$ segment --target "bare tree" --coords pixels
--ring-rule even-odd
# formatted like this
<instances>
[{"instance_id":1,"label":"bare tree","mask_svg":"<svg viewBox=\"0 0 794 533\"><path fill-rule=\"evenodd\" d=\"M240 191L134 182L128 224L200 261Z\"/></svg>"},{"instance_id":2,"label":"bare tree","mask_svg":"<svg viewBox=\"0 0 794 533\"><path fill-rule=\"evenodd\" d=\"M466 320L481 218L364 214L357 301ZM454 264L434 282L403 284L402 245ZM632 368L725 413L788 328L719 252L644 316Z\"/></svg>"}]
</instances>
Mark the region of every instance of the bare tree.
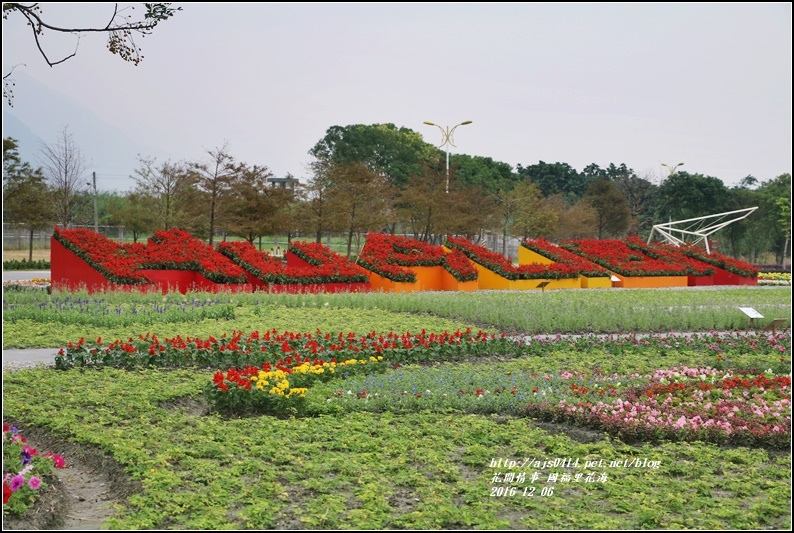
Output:
<instances>
[{"instance_id":1,"label":"bare tree","mask_svg":"<svg viewBox=\"0 0 794 533\"><path fill-rule=\"evenodd\" d=\"M50 184L54 212L57 222L64 227L68 227L72 225L84 201L86 189L85 175L86 171L84 160L66 125L53 144L43 144L42 151L43 161L42 170L45 177Z\"/></svg>"},{"instance_id":2,"label":"bare tree","mask_svg":"<svg viewBox=\"0 0 794 533\"><path fill-rule=\"evenodd\" d=\"M189 164L189 168L193 172L195 181L194 186L208 199L209 235L209 244L212 245L217 221L223 215L224 202L228 199L232 184L239 174L233 158L229 153L228 141L222 146L213 150L206 150L211 159L209 162L194 162Z\"/></svg>"},{"instance_id":3,"label":"bare tree","mask_svg":"<svg viewBox=\"0 0 794 533\"><path fill-rule=\"evenodd\" d=\"M171 8L171 3L149 3L143 4L145 11L142 19L136 21L128 10L134 10L134 7L119 10L119 4L114 4L112 15L105 26L93 27L64 27L52 24L44 20L42 11L39 3L18 3L4 2L2 7L4 20L14 13L23 17L31 29L35 43L41 55L50 67L60 64L75 56L79 47L80 33L104 33L108 36L107 47L110 52L121 57L125 61L138 64L144 59L140 48L134 41L135 35L145 36L151 34L157 25L171 17L183 8ZM47 32L51 32L74 35L76 40L74 51L57 59L53 59L44 49L40 38ZM14 68L3 76L3 98L12 106L14 80L10 77Z\"/></svg>"},{"instance_id":4,"label":"bare tree","mask_svg":"<svg viewBox=\"0 0 794 533\"><path fill-rule=\"evenodd\" d=\"M135 170L136 191L140 194L150 197L153 201L157 213L156 218L156 223L159 228L167 230L179 225L182 220L183 209L190 196L190 189L192 184L191 175L182 165L168 161L158 164L155 158L138 157L141 167Z\"/></svg>"}]
</instances>

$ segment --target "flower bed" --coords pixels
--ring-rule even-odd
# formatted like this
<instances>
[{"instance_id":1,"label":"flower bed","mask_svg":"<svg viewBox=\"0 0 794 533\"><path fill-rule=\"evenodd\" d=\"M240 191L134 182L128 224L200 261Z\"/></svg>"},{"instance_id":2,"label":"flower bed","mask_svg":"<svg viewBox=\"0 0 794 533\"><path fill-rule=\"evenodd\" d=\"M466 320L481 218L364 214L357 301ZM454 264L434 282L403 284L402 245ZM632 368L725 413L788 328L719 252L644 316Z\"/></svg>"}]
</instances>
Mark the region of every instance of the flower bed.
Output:
<instances>
[{"instance_id":1,"label":"flower bed","mask_svg":"<svg viewBox=\"0 0 794 533\"><path fill-rule=\"evenodd\" d=\"M446 245L453 249L459 250L471 260L479 270L480 288L489 289L506 289L525 290L538 288L538 283L542 280L561 280L560 287L575 288L579 286L578 280L579 274L577 269L569 264L557 263L542 264L536 263L515 266L500 254L492 252L483 246L472 243L468 239L449 236ZM563 280L575 280L575 283L570 282L566 285Z\"/></svg>"},{"instance_id":2,"label":"flower bed","mask_svg":"<svg viewBox=\"0 0 794 533\"><path fill-rule=\"evenodd\" d=\"M450 280L445 281L445 272L456 281L463 283L478 280L478 273L464 255L453 250L447 253L440 247L407 237L374 233L369 233L358 260L359 264L377 276L370 278L374 288L399 291L426 290L448 290L452 288L457 289L461 287ZM405 286L393 285L396 283L405 283Z\"/></svg>"},{"instance_id":3,"label":"flower bed","mask_svg":"<svg viewBox=\"0 0 794 533\"><path fill-rule=\"evenodd\" d=\"M194 237L185 231L177 229L155 232L148 244L144 249L145 254L139 268L162 270L191 270L196 271L211 282L225 284L239 284L246 283L247 279L243 270L226 257L216 251L213 247Z\"/></svg>"},{"instance_id":4,"label":"flower bed","mask_svg":"<svg viewBox=\"0 0 794 533\"><path fill-rule=\"evenodd\" d=\"M146 246L139 243L119 244L98 233L85 229L61 230L56 227L52 240L52 285L55 290L65 288L71 290L86 288L90 293L98 290L119 289L153 290L158 287L164 292L178 290L183 293L192 290L202 290L216 292L220 290L252 290L246 283L245 273L236 265L216 252L213 248L183 231L175 229L156 233Z\"/></svg>"},{"instance_id":5,"label":"flower bed","mask_svg":"<svg viewBox=\"0 0 794 533\"><path fill-rule=\"evenodd\" d=\"M250 280L258 289L276 292L322 292L365 291L370 289L366 273L363 269L320 244L296 242L291 243L286 255L287 265L282 260L259 251L249 241L221 242L217 250L244 269L248 275Z\"/></svg>"},{"instance_id":6,"label":"flower bed","mask_svg":"<svg viewBox=\"0 0 794 533\"><path fill-rule=\"evenodd\" d=\"M482 331L475 333L469 330L439 333L429 333L424 330L418 334L390 332L386 334L371 333L361 336L350 333L329 334L318 331L314 334L270 331L252 332L245 336L239 331L219 338L211 337L207 339L174 337L161 340L155 335L141 335L137 339L117 340L104 347L100 339L90 345L83 339L69 344L56 355L55 367L59 369L108 366L126 368L150 366L168 368L188 366L243 368L247 366L257 367L267 362L274 364L283 357L299 355L310 358L341 359L382 356L391 363L408 363L434 360L440 357L455 357L462 354L475 355L491 350L515 350L515 343L503 335L495 335Z\"/></svg>"},{"instance_id":7,"label":"flower bed","mask_svg":"<svg viewBox=\"0 0 794 533\"><path fill-rule=\"evenodd\" d=\"M602 429L625 440L701 440L742 445L768 445L776 447L788 447L791 441L791 377L768 373L751 374L719 370L709 367L699 368L675 367L671 369L659 369L649 376L581 376L566 372L561 383L540 387L534 392L539 399L526 407L527 414L543 418L564 418Z\"/></svg>"},{"instance_id":8,"label":"flower bed","mask_svg":"<svg viewBox=\"0 0 794 533\"><path fill-rule=\"evenodd\" d=\"M627 246L632 249L638 251L651 258L656 259L662 259L670 263L681 265L686 269L687 277L687 284L690 286L709 286L714 284L716 269L710 265L683 253L679 247L672 245L660 243L646 243L635 236L629 236L626 241Z\"/></svg>"},{"instance_id":9,"label":"flower bed","mask_svg":"<svg viewBox=\"0 0 794 533\"><path fill-rule=\"evenodd\" d=\"M682 245L680 248L683 254L705 263L709 264L730 274L734 274L732 278L718 271L715 275L715 284L725 284L719 282L725 280L744 281L737 284L756 285L759 271L752 265L744 261L731 258L715 252L706 253L704 249L691 245Z\"/></svg>"},{"instance_id":10,"label":"flower bed","mask_svg":"<svg viewBox=\"0 0 794 533\"><path fill-rule=\"evenodd\" d=\"M561 242L561 246L594 262L617 274L619 280L614 282L613 286L624 288L652 288L682 286L687 286L686 268L661 259L653 259L628 247L625 241L610 240L582 239Z\"/></svg>"},{"instance_id":11,"label":"flower bed","mask_svg":"<svg viewBox=\"0 0 794 533\"><path fill-rule=\"evenodd\" d=\"M47 481L51 477L53 468L64 468L67 464L62 456L48 452L40 455L36 449L29 446L17 428L4 423L3 428L3 514L18 515L23 513L37 501L39 494L47 488Z\"/></svg>"},{"instance_id":12,"label":"flower bed","mask_svg":"<svg viewBox=\"0 0 794 533\"><path fill-rule=\"evenodd\" d=\"M234 368L215 372L211 383L204 387L204 392L212 409L223 413L237 415L251 413L297 414L300 410L309 387L316 383L329 380L337 375L347 377L359 373L370 373L382 371L386 367L381 356L370 356L366 358L351 358L337 361L336 357L328 361L318 358L302 358L299 353L286 357L273 364L266 362L260 367L248 366L241 370Z\"/></svg>"},{"instance_id":13,"label":"flower bed","mask_svg":"<svg viewBox=\"0 0 794 533\"><path fill-rule=\"evenodd\" d=\"M89 281L95 283L138 284L150 283L145 277L139 273L140 249L135 246L119 244L96 232L85 229L61 229L56 226L52 238L52 243L57 242L65 249L81 259L103 278L95 277ZM52 260L53 283L59 285L70 279L68 267L64 268L64 260L68 261L68 256L62 253L62 249L58 248Z\"/></svg>"}]
</instances>

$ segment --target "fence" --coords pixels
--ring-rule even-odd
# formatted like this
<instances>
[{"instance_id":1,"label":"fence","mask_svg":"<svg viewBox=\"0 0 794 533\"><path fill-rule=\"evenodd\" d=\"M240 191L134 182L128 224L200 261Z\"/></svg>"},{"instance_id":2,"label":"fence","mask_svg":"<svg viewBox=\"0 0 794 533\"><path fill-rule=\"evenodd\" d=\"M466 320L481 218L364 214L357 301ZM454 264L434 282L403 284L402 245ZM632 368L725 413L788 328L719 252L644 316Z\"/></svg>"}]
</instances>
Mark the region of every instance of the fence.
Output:
<instances>
[{"instance_id":1,"label":"fence","mask_svg":"<svg viewBox=\"0 0 794 533\"><path fill-rule=\"evenodd\" d=\"M24 224L3 223L3 250L27 250L30 246L30 230L28 226ZM36 249L50 249L50 241L55 223L44 229L34 230L33 235L33 247ZM124 226L98 226L99 233L104 235L113 240L124 241ZM78 228L85 228L93 230L95 226L91 225L89 226L72 226L71 229Z\"/></svg>"}]
</instances>

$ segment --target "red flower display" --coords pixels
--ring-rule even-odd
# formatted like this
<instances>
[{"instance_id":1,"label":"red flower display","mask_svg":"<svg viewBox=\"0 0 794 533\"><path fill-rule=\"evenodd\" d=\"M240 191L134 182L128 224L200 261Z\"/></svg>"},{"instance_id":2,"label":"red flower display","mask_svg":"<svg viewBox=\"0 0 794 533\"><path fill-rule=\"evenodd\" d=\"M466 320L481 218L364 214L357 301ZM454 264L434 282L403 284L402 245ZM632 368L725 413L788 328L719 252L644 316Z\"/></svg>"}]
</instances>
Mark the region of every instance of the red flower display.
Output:
<instances>
[{"instance_id":1,"label":"red flower display","mask_svg":"<svg viewBox=\"0 0 794 533\"><path fill-rule=\"evenodd\" d=\"M404 236L370 233L367 237L365 245L360 254L358 262L365 268L393 281L400 282L416 282L416 276L411 270L402 267L421 266L441 266L446 270L458 281L472 281L477 279L477 270L462 257L445 253L442 247Z\"/></svg>"},{"instance_id":2,"label":"red flower display","mask_svg":"<svg viewBox=\"0 0 794 533\"><path fill-rule=\"evenodd\" d=\"M503 277L510 280L537 279L551 279L574 278L578 277L579 273L575 267L564 263L546 264L532 264L515 266L500 254L492 252L483 246L475 244L467 239L449 236L447 240L447 246L454 249L458 249L473 261Z\"/></svg>"},{"instance_id":3,"label":"red flower display","mask_svg":"<svg viewBox=\"0 0 794 533\"><path fill-rule=\"evenodd\" d=\"M612 271L625 276L683 276L687 274L686 268L661 259L653 259L628 247L625 241L615 240L580 239L563 241L559 244L570 251L580 255Z\"/></svg>"},{"instance_id":4,"label":"red flower display","mask_svg":"<svg viewBox=\"0 0 794 533\"><path fill-rule=\"evenodd\" d=\"M742 277L753 278L757 277L759 272L752 264L744 261L731 258L715 252L706 253L704 249L691 245L682 245L681 248L682 253L699 261L707 263Z\"/></svg>"},{"instance_id":5,"label":"red flower display","mask_svg":"<svg viewBox=\"0 0 794 533\"><path fill-rule=\"evenodd\" d=\"M155 232L146 249L146 255L145 264L140 268L157 269L196 270L208 279L217 283L245 283L246 279L244 271L229 259L216 251L213 247L194 237L185 231L177 229Z\"/></svg>"},{"instance_id":6,"label":"red flower display","mask_svg":"<svg viewBox=\"0 0 794 533\"><path fill-rule=\"evenodd\" d=\"M521 246L553 261L559 263L569 265L577 269L580 274L589 277L608 277L610 274L606 269L560 246L554 244L545 239L530 239L521 243Z\"/></svg>"},{"instance_id":7,"label":"red flower display","mask_svg":"<svg viewBox=\"0 0 794 533\"><path fill-rule=\"evenodd\" d=\"M705 263L699 260L685 254L677 246L655 242L656 243L646 243L635 236L629 236L626 241L628 247L641 252L648 257L655 259L661 259L666 261L684 266L688 274L694 276L710 276L714 274L715 270Z\"/></svg>"},{"instance_id":8,"label":"red flower display","mask_svg":"<svg viewBox=\"0 0 794 533\"><path fill-rule=\"evenodd\" d=\"M120 284L136 284L149 283L148 279L138 272L139 264L143 257L140 245L128 245L117 243L98 233L87 229L59 229L56 225L53 237L66 248L85 261L111 281Z\"/></svg>"},{"instance_id":9,"label":"red flower display","mask_svg":"<svg viewBox=\"0 0 794 533\"><path fill-rule=\"evenodd\" d=\"M217 249L226 257L263 282L274 284L294 283L305 284L340 283L362 283L368 280L365 270L320 244L296 242L291 243L288 250L313 266L305 268L285 266L281 260L258 250L249 241L221 242Z\"/></svg>"}]
</instances>

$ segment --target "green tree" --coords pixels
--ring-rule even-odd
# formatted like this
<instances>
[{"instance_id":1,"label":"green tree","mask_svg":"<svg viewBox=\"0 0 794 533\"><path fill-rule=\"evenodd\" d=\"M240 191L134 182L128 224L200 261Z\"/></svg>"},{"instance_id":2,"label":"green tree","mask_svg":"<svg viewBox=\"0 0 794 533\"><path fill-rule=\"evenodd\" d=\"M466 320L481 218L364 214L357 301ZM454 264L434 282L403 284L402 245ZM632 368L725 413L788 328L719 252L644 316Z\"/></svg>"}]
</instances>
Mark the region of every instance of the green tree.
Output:
<instances>
[{"instance_id":1,"label":"green tree","mask_svg":"<svg viewBox=\"0 0 794 533\"><path fill-rule=\"evenodd\" d=\"M27 162L23 162L19 156L17 140L10 138L3 138L3 222L11 222L25 226L29 233L29 261L32 261L34 233L38 230L42 230L51 226L53 218L52 206L46 181L40 169L35 169Z\"/></svg>"},{"instance_id":2,"label":"green tree","mask_svg":"<svg viewBox=\"0 0 794 533\"><path fill-rule=\"evenodd\" d=\"M600 178L588 186L586 193L583 197L583 201L587 203L596 211L596 230L597 238L601 239L607 236L619 237L623 235L631 222L631 213L625 198L612 181L606 178Z\"/></svg>"},{"instance_id":3,"label":"green tree","mask_svg":"<svg viewBox=\"0 0 794 533\"><path fill-rule=\"evenodd\" d=\"M271 186L267 179L274 176L267 167L239 165L238 170L239 176L232 184L232 195L227 214L225 226L232 234L240 236L252 243L261 236L278 234L289 230L284 215L294 196L291 190Z\"/></svg>"},{"instance_id":4,"label":"green tree","mask_svg":"<svg viewBox=\"0 0 794 533\"><path fill-rule=\"evenodd\" d=\"M150 3L142 4L144 8L143 19L135 19L126 9L119 11L118 4L114 4L113 13L108 23L101 27L64 27L45 20L40 3L7 3L3 2L3 20L6 21L11 16L19 15L24 19L31 30L34 41L40 54L50 67L63 63L76 55L81 33L103 33L108 36L107 47L109 51L127 61L137 65L144 59L140 48L135 42L136 35L143 36L151 34L157 25L173 16L182 7L172 8L170 3ZM72 53L54 58L44 48L45 37L47 33L72 34L75 38L75 48ZM14 69L3 75L3 98L12 106L14 80L10 77Z\"/></svg>"},{"instance_id":5,"label":"green tree","mask_svg":"<svg viewBox=\"0 0 794 533\"><path fill-rule=\"evenodd\" d=\"M527 180L538 185L544 197L548 197L557 194L562 194L567 201L574 202L582 197L590 181L587 176L579 173L567 163L559 163L549 164L541 161L537 164L524 167L518 164L517 169L518 176L523 180Z\"/></svg>"},{"instance_id":6,"label":"green tree","mask_svg":"<svg viewBox=\"0 0 794 533\"><path fill-rule=\"evenodd\" d=\"M137 242L144 234L150 234L156 230L161 228L157 215L157 211L151 208L157 203L158 199L141 191L137 190L126 193L121 202L114 202L108 206L106 220L108 224L123 226L125 232L132 232L133 242Z\"/></svg>"},{"instance_id":7,"label":"green tree","mask_svg":"<svg viewBox=\"0 0 794 533\"><path fill-rule=\"evenodd\" d=\"M783 266L790 256L790 242L791 220L790 208L791 190L791 174L787 173L761 184L757 190L759 208L757 212L758 217L764 220L768 232L771 238L770 249L775 255L775 262Z\"/></svg>"},{"instance_id":8,"label":"green tree","mask_svg":"<svg viewBox=\"0 0 794 533\"><path fill-rule=\"evenodd\" d=\"M437 147L425 142L420 134L408 128L398 128L391 123L368 125L358 124L346 126L331 126L323 137L308 153L318 160L327 161L331 164L363 163L372 171L382 173L392 186L402 187L407 181L408 177L421 172L421 167L423 163L437 157Z\"/></svg>"},{"instance_id":9,"label":"green tree","mask_svg":"<svg viewBox=\"0 0 794 533\"><path fill-rule=\"evenodd\" d=\"M547 199L542 196L540 189L537 185L528 181L524 181L511 192L511 197L515 199L517 205L515 213L514 229L512 235L522 239L543 237L547 238L553 235L559 226L560 211L557 207L556 201L562 201L560 196Z\"/></svg>"},{"instance_id":10,"label":"green tree","mask_svg":"<svg viewBox=\"0 0 794 533\"><path fill-rule=\"evenodd\" d=\"M460 154L451 156L450 164L455 170L456 179L461 187L480 187L488 194L493 195L501 191L510 191L518 182L518 177L509 164L495 161L489 157L473 156Z\"/></svg>"},{"instance_id":11,"label":"green tree","mask_svg":"<svg viewBox=\"0 0 794 533\"><path fill-rule=\"evenodd\" d=\"M409 177L408 181L398 194L395 203L397 216L400 224L407 229L419 240L432 241L440 230L444 216L443 211L450 202L446 187L446 174L445 163L438 160L434 163L427 163L422 167L422 171Z\"/></svg>"},{"instance_id":12,"label":"green tree","mask_svg":"<svg viewBox=\"0 0 794 533\"><path fill-rule=\"evenodd\" d=\"M730 195L728 188L718 178L679 171L665 179L658 192L658 217L663 221L675 221L704 216L728 211Z\"/></svg>"}]
</instances>

